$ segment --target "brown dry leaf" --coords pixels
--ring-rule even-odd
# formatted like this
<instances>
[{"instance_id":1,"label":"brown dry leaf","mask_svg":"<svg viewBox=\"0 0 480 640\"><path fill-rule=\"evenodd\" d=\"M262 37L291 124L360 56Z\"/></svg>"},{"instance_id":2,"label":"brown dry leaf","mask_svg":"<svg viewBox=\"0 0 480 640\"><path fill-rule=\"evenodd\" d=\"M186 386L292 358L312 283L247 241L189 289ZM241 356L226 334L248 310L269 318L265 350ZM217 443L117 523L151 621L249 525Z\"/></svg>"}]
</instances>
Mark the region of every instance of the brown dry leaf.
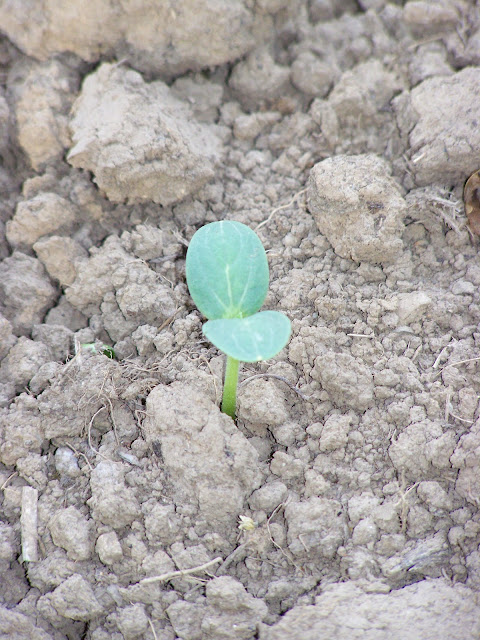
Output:
<instances>
[{"instance_id":1,"label":"brown dry leaf","mask_svg":"<svg viewBox=\"0 0 480 640\"><path fill-rule=\"evenodd\" d=\"M480 169L470 176L466 182L464 189L464 198L465 210L471 231L477 235L480 235Z\"/></svg>"}]
</instances>

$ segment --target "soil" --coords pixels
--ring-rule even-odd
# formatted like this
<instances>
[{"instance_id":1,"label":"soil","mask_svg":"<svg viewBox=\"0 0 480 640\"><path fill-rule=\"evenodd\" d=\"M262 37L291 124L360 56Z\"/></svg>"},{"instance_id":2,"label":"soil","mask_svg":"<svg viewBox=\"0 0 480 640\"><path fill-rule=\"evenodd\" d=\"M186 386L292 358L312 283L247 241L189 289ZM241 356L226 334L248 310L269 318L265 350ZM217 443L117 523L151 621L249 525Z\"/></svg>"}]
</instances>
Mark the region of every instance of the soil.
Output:
<instances>
[{"instance_id":1,"label":"soil","mask_svg":"<svg viewBox=\"0 0 480 640\"><path fill-rule=\"evenodd\" d=\"M175 3L127 0L14 0L0 4L0 225L0 637L12 640L172 640L463 639L480 638L480 286L479 241L465 214L463 184L480 166L480 6L472 0L409 1L363 0L180 0ZM185 278L185 250L196 229L221 218L240 221L256 231L268 252L271 286L264 308L282 310L293 322L288 346L271 361L242 365L236 423L219 411L224 358L202 335L202 317L189 296Z\"/></svg>"}]
</instances>

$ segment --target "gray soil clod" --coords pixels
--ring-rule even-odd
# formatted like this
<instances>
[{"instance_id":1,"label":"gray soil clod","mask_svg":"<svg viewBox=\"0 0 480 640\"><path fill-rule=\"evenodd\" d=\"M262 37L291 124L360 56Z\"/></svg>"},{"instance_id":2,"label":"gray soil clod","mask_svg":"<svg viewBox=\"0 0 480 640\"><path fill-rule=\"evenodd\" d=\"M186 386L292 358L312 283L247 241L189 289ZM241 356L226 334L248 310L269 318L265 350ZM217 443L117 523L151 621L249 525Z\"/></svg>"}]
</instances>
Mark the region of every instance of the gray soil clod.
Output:
<instances>
[{"instance_id":1,"label":"gray soil clod","mask_svg":"<svg viewBox=\"0 0 480 640\"><path fill-rule=\"evenodd\" d=\"M0 3L0 612L0 639L17 640L352 640L475 640L480 637L480 294L479 239L468 226L462 199L464 183L480 166L480 10L471 0L178 0L28 0ZM193 233L205 223L233 219L254 228L267 250L271 283L264 308L284 311L292 321L292 340L274 360L241 366L236 423L219 411L225 358L202 335L203 318L192 302L185 282L185 252Z\"/></svg>"}]
</instances>

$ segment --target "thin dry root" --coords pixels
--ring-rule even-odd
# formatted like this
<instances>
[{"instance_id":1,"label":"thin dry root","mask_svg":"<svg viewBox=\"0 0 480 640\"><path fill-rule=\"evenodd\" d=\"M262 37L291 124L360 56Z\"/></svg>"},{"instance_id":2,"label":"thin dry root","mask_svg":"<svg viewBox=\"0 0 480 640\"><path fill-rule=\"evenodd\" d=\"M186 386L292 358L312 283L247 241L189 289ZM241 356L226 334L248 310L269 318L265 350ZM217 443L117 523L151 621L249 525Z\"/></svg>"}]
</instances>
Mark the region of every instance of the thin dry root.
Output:
<instances>
[{"instance_id":1,"label":"thin dry root","mask_svg":"<svg viewBox=\"0 0 480 640\"><path fill-rule=\"evenodd\" d=\"M223 561L223 558L218 557L202 565L188 569L174 571L163 574L156 576L145 578L141 580L137 583L142 585L149 584L171 580L172 578L184 576L203 571L218 563Z\"/></svg>"}]
</instances>

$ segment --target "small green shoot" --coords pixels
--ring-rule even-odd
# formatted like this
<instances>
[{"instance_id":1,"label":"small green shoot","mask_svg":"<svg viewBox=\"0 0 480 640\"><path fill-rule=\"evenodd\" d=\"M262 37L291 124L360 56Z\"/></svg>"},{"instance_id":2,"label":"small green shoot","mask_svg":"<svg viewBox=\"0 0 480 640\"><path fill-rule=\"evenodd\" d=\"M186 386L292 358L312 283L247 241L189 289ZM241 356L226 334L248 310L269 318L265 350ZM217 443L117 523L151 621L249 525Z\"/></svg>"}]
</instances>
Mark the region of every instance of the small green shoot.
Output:
<instances>
[{"instance_id":1,"label":"small green shoot","mask_svg":"<svg viewBox=\"0 0 480 640\"><path fill-rule=\"evenodd\" d=\"M199 310L208 320L203 327L203 334L227 356L223 396L221 410L234 419L236 410L236 397L240 362L256 362L274 357L287 343L291 332L290 320L282 313L274 311L259 311L267 295L269 279L269 272L266 254L262 244L255 232L245 225L234 221L221 221L207 224L195 233L188 248L186 259L186 276L190 293Z\"/></svg>"},{"instance_id":2,"label":"small green shoot","mask_svg":"<svg viewBox=\"0 0 480 640\"><path fill-rule=\"evenodd\" d=\"M100 353L111 359L115 359L116 357L115 353L112 347L109 346L102 343L100 343ZM83 343L79 346L95 354L99 353L96 343Z\"/></svg>"}]
</instances>

